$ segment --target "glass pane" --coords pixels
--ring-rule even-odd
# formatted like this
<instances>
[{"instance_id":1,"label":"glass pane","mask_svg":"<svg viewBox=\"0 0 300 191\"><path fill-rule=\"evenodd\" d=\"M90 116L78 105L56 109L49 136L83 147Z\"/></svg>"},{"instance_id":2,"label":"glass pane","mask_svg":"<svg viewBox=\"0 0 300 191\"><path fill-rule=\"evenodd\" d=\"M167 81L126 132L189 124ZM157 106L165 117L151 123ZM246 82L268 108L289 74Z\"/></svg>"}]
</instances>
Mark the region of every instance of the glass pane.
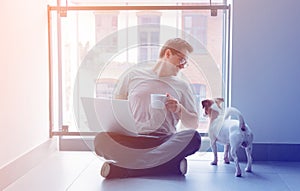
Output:
<instances>
[{"instance_id":1,"label":"glass pane","mask_svg":"<svg viewBox=\"0 0 300 191\"><path fill-rule=\"evenodd\" d=\"M207 97L220 97L224 95L223 72L223 64L226 63L225 52L225 48L224 21L225 11L219 11L217 16L212 17L209 10L158 10L136 11L132 10L102 11L91 10L77 11L73 10L67 12L67 17L61 17L61 28L57 28L57 19L55 19L56 11L52 12L51 24L52 28L53 76L54 89L59 88L61 83L62 101L62 125L69 126L69 131L91 131L88 127L87 120L80 102L79 97L104 97L111 98L113 89L118 79L123 72L130 67L145 61L155 61L158 57L158 52L162 44L171 37L181 37L192 43L194 50L188 61L190 66L181 71L186 79L187 78L194 88L197 105L199 109L199 131L203 132L207 131L208 123L207 119L202 117L201 100ZM59 102L55 96L60 94L55 90L54 95L55 110L54 116L58 116ZM61 32L61 38L57 38L56 30ZM61 69L58 63L59 55L61 55ZM61 44L60 48L57 48L58 40L59 39ZM80 112L74 114L74 108ZM56 120L56 125L58 124L59 116ZM58 55L57 49L60 51Z\"/></svg>"}]
</instances>

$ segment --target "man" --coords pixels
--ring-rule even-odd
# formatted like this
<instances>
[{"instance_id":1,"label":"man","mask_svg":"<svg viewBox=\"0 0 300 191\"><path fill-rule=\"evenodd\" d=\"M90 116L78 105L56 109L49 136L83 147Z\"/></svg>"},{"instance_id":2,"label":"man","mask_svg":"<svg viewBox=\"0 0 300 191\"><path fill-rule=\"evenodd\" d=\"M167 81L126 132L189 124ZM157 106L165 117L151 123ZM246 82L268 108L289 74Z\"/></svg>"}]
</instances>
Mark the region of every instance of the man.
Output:
<instances>
[{"instance_id":1,"label":"man","mask_svg":"<svg viewBox=\"0 0 300 191\"><path fill-rule=\"evenodd\" d=\"M167 175L184 175L187 170L187 162L185 158L199 150L201 142L201 138L198 132L195 130L198 126L198 116L192 90L188 82L179 76L179 71L187 66L187 57L193 50L192 46L187 42L180 38L175 38L167 41L163 46L160 52L159 58L156 64L150 68L138 66L132 68L123 75L121 77L116 87L114 97L117 99L125 99L129 101L130 108L136 123L137 132L138 136L131 136L108 132L102 132L97 135L94 142L96 153L108 160L112 160L114 162L105 162L102 167L101 171L101 175L106 178L119 178L140 176ZM165 94L167 97L164 107L160 109L155 108L151 108L150 97L151 94ZM185 127L190 128L190 130L176 131L176 126L180 120Z\"/></svg>"}]
</instances>

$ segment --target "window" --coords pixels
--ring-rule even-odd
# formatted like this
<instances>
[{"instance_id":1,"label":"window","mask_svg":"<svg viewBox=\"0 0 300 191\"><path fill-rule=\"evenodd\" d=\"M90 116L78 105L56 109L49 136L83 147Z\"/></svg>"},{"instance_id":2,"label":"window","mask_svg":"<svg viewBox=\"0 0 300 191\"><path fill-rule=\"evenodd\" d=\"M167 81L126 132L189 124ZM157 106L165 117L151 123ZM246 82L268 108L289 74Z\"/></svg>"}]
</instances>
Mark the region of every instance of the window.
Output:
<instances>
[{"instance_id":1,"label":"window","mask_svg":"<svg viewBox=\"0 0 300 191\"><path fill-rule=\"evenodd\" d=\"M196 13L188 11L184 11L183 14L183 18L182 20L183 24L183 28L186 33L190 35L195 37L203 45L201 48L194 50L198 53L201 54L205 54L207 50L206 51L207 41L207 31L208 33L207 26L207 15L205 14ZM193 42L192 40L192 45L194 45Z\"/></svg>"},{"instance_id":2,"label":"window","mask_svg":"<svg viewBox=\"0 0 300 191\"><path fill-rule=\"evenodd\" d=\"M138 39L139 49L139 57L138 55L140 63L141 62L149 60L156 60L158 56L159 46L160 26L160 17L159 13L145 13L141 12L137 14L138 24L138 35L139 41Z\"/></svg>"},{"instance_id":3,"label":"window","mask_svg":"<svg viewBox=\"0 0 300 191\"><path fill-rule=\"evenodd\" d=\"M118 12L114 11L116 12L95 12L95 38L96 42L99 42L100 41L108 35L118 30ZM105 52L115 52L117 49L117 43L118 39L115 37L109 39L109 42L106 43L104 49Z\"/></svg>"},{"instance_id":4,"label":"window","mask_svg":"<svg viewBox=\"0 0 300 191\"><path fill-rule=\"evenodd\" d=\"M221 96L226 98L227 94L229 57L228 44L229 29L228 28L229 16L228 11L230 7L226 5L215 6L218 10L217 16L212 16L208 5L198 4L186 5L178 3L156 3L153 10L147 10L147 6L130 4L115 6L104 5L87 7L75 5L64 15L57 14L57 7L51 5L48 9L50 17L49 39L50 45L50 64L51 74L50 78L51 96L51 135L60 135L64 136L71 135L91 135L96 134L88 126L86 117L80 102L80 97L106 97L111 98L112 91L120 75L128 68L144 61L157 60L160 47L169 37L182 37L191 43L195 50L189 58L189 67L183 70L183 74L193 86L199 111L199 132L207 133L208 121L202 116L201 100L207 97L217 97Z\"/></svg>"}]
</instances>

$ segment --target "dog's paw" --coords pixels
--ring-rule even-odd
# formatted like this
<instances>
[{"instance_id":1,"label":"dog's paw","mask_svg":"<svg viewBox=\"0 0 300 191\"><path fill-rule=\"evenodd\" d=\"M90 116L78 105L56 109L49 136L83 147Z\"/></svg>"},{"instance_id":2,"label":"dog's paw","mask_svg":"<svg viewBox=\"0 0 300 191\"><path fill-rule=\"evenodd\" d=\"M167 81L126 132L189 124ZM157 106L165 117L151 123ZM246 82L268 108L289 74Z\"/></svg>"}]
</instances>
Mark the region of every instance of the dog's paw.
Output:
<instances>
[{"instance_id":1,"label":"dog's paw","mask_svg":"<svg viewBox=\"0 0 300 191\"><path fill-rule=\"evenodd\" d=\"M227 158L225 158L224 161L225 164L230 164L230 160Z\"/></svg>"},{"instance_id":2,"label":"dog's paw","mask_svg":"<svg viewBox=\"0 0 300 191\"><path fill-rule=\"evenodd\" d=\"M238 177L242 177L242 174L241 173L237 174L236 172L235 176Z\"/></svg>"},{"instance_id":3,"label":"dog's paw","mask_svg":"<svg viewBox=\"0 0 300 191\"><path fill-rule=\"evenodd\" d=\"M242 177L242 173L240 172L236 172L235 175L237 177Z\"/></svg>"},{"instance_id":4,"label":"dog's paw","mask_svg":"<svg viewBox=\"0 0 300 191\"><path fill-rule=\"evenodd\" d=\"M217 165L217 161L213 161L209 164L213 165Z\"/></svg>"},{"instance_id":5,"label":"dog's paw","mask_svg":"<svg viewBox=\"0 0 300 191\"><path fill-rule=\"evenodd\" d=\"M252 172L252 169L250 168L245 168L245 171L248 172Z\"/></svg>"},{"instance_id":6,"label":"dog's paw","mask_svg":"<svg viewBox=\"0 0 300 191\"><path fill-rule=\"evenodd\" d=\"M241 177L242 176L242 172L239 166L236 166L235 176L237 177Z\"/></svg>"}]
</instances>

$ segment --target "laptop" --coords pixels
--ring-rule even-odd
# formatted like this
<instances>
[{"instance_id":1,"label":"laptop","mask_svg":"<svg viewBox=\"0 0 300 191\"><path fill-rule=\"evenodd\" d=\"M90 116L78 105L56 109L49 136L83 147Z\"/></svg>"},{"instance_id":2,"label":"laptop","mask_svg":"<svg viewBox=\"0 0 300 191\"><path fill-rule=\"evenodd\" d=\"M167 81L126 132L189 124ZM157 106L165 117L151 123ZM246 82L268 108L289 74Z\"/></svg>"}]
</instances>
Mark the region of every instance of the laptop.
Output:
<instances>
[{"instance_id":1,"label":"laptop","mask_svg":"<svg viewBox=\"0 0 300 191\"><path fill-rule=\"evenodd\" d=\"M137 136L137 132L135 126L134 118L130 109L128 100L112 99L104 98L100 98L82 97L81 100L86 117L88 122L88 126L90 130L97 132L114 132L133 136Z\"/></svg>"}]
</instances>

